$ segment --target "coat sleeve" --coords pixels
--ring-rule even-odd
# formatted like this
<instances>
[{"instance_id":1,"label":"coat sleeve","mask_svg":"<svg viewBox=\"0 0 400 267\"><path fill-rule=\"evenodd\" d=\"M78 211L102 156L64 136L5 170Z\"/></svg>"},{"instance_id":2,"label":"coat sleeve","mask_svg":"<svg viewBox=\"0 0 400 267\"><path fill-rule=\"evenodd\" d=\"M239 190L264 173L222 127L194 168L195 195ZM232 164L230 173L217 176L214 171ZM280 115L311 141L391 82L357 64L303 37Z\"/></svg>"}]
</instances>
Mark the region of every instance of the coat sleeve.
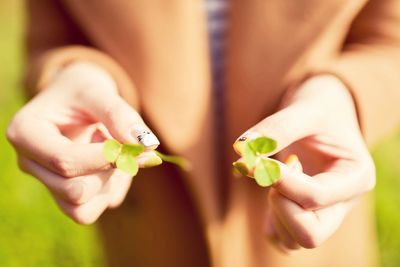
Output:
<instances>
[{"instance_id":1,"label":"coat sleeve","mask_svg":"<svg viewBox=\"0 0 400 267\"><path fill-rule=\"evenodd\" d=\"M94 63L109 72L114 79L118 87L120 94L132 105L137 108L137 98L133 83L127 74L119 64L110 56L91 45L88 40L71 18L60 2L56 0L26 0L27 15L26 46L27 56L26 54L27 61L24 82L28 97L32 97L46 86L54 76L62 67L75 61L84 61Z\"/></svg>"},{"instance_id":2,"label":"coat sleeve","mask_svg":"<svg viewBox=\"0 0 400 267\"><path fill-rule=\"evenodd\" d=\"M369 146L377 142L381 137L398 127L400 122L400 0L370 0L354 20L344 44L342 53L320 71L330 73L340 78L351 91L354 97L359 115L360 125L365 138Z\"/></svg>"}]
</instances>

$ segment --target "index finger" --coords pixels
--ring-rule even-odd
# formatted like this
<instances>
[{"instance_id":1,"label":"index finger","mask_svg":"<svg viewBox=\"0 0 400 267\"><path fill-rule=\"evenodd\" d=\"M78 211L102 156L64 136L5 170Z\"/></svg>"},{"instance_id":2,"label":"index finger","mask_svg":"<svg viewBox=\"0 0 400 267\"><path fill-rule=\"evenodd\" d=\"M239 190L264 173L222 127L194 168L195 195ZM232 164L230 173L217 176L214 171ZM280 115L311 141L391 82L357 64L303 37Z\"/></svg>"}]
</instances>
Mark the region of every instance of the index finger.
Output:
<instances>
[{"instance_id":1,"label":"index finger","mask_svg":"<svg viewBox=\"0 0 400 267\"><path fill-rule=\"evenodd\" d=\"M55 125L49 122L31 118L18 122L9 128L8 137L18 151L46 168L64 177L75 177L93 173L111 168L111 166L102 155L103 143L95 143L83 144L75 143L63 135Z\"/></svg>"}]
</instances>

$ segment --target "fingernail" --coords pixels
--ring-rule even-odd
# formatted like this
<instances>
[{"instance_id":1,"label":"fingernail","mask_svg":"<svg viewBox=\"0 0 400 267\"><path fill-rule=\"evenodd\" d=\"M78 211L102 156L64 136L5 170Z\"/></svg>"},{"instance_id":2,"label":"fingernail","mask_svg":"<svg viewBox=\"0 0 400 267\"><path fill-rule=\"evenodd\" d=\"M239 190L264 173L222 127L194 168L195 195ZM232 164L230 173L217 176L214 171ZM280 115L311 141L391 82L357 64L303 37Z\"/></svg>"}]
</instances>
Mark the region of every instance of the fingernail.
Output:
<instances>
[{"instance_id":1,"label":"fingernail","mask_svg":"<svg viewBox=\"0 0 400 267\"><path fill-rule=\"evenodd\" d=\"M233 147L236 153L241 154L239 155L243 154L244 147L245 141L251 140L256 138L262 136L260 133L253 131L250 131L246 132L242 135L234 142Z\"/></svg>"},{"instance_id":2,"label":"fingernail","mask_svg":"<svg viewBox=\"0 0 400 267\"><path fill-rule=\"evenodd\" d=\"M302 171L302 166L297 155L293 154L290 154L286 160L285 159L285 164L288 165L289 168L293 170L298 170Z\"/></svg>"},{"instance_id":3,"label":"fingernail","mask_svg":"<svg viewBox=\"0 0 400 267\"><path fill-rule=\"evenodd\" d=\"M238 138L238 142L237 140L233 145L233 147L236 153L240 155L242 155L244 151L244 146L245 142L244 141L240 141Z\"/></svg>"},{"instance_id":4,"label":"fingernail","mask_svg":"<svg viewBox=\"0 0 400 267\"><path fill-rule=\"evenodd\" d=\"M159 145L160 145L160 143L157 137L147 128L141 125L137 125L132 128L132 135L143 145L147 148L154 149Z\"/></svg>"},{"instance_id":5,"label":"fingernail","mask_svg":"<svg viewBox=\"0 0 400 267\"><path fill-rule=\"evenodd\" d=\"M237 161L233 163L232 164L236 170L240 173L245 176L247 176L249 172L249 169L248 169L246 164L243 162Z\"/></svg>"},{"instance_id":6,"label":"fingernail","mask_svg":"<svg viewBox=\"0 0 400 267\"><path fill-rule=\"evenodd\" d=\"M162 159L160 157L156 156L153 156L149 158L144 162L143 166L146 168L157 166L161 164L162 163Z\"/></svg>"},{"instance_id":7,"label":"fingernail","mask_svg":"<svg viewBox=\"0 0 400 267\"><path fill-rule=\"evenodd\" d=\"M237 140L237 142L241 142L251 140L262 136L262 134L254 130L250 130L246 132L240 136Z\"/></svg>"},{"instance_id":8,"label":"fingernail","mask_svg":"<svg viewBox=\"0 0 400 267\"><path fill-rule=\"evenodd\" d=\"M285 161L285 164L290 165L292 165L297 164L297 163L299 160L297 156L298 155L292 154L290 155L289 155Z\"/></svg>"}]
</instances>

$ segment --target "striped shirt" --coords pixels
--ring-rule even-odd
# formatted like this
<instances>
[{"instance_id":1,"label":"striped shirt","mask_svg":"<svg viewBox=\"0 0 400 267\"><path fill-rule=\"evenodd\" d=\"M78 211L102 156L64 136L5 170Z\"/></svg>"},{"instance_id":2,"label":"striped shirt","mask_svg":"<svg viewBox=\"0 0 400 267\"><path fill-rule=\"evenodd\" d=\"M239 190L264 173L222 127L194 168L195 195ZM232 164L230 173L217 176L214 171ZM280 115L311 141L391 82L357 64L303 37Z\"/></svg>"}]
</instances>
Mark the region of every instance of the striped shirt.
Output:
<instances>
[{"instance_id":1,"label":"striped shirt","mask_svg":"<svg viewBox=\"0 0 400 267\"><path fill-rule=\"evenodd\" d=\"M219 97L221 93L222 81L222 75L224 64L224 58L225 40L227 28L227 24L228 0L204 0L205 8L207 15L207 21L209 37L210 45L210 53L212 65L213 86L216 93Z\"/></svg>"},{"instance_id":2,"label":"striped shirt","mask_svg":"<svg viewBox=\"0 0 400 267\"><path fill-rule=\"evenodd\" d=\"M204 0L204 5L207 16L207 22L209 38L210 56L212 67L212 82L214 125L215 132L214 133L214 139L215 155L218 160L223 159L223 156L221 146L224 142L224 127L223 98L223 76L226 40L227 30L228 0ZM220 193L224 194L225 187L222 186L218 186ZM222 169L216 171L221 174ZM224 175L220 175L218 177L224 177Z\"/></svg>"}]
</instances>

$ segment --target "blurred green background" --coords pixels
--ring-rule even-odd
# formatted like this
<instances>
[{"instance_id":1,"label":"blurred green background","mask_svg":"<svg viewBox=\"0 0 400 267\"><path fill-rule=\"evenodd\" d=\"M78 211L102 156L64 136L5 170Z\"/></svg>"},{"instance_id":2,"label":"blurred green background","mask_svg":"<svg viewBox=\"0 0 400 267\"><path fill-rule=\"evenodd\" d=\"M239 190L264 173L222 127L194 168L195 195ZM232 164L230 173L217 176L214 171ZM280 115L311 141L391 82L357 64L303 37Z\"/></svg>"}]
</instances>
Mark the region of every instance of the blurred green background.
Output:
<instances>
[{"instance_id":1,"label":"blurred green background","mask_svg":"<svg viewBox=\"0 0 400 267\"><path fill-rule=\"evenodd\" d=\"M18 169L16 163L16 155L11 147L4 138L6 126L14 114L23 103L22 91L20 82L23 58L23 8L21 0L0 0L0 126L0 253L0 267L39 267L103 266L104 261L101 243L97 234L95 226L80 226L71 221L60 212L46 189L33 178L23 174Z\"/></svg>"},{"instance_id":2,"label":"blurred green background","mask_svg":"<svg viewBox=\"0 0 400 267\"><path fill-rule=\"evenodd\" d=\"M80 226L65 217L57 208L46 189L34 179L21 173L16 166L16 157L11 147L4 138L4 133L7 125L12 116L23 103L22 93L20 82L23 58L23 34L24 14L21 0L2 0L0 4L0 113L0 166L1 170L0 181L0 267L38 266L42 267L51 266L94 266L98 267L104 265L104 255L99 238L96 232L96 226ZM373 153L377 167L378 181L375 193L376 220L379 237L379 244L381 262L384 267L400 267L400 194L397 192L400 188L400 132L384 141Z\"/></svg>"}]
</instances>

